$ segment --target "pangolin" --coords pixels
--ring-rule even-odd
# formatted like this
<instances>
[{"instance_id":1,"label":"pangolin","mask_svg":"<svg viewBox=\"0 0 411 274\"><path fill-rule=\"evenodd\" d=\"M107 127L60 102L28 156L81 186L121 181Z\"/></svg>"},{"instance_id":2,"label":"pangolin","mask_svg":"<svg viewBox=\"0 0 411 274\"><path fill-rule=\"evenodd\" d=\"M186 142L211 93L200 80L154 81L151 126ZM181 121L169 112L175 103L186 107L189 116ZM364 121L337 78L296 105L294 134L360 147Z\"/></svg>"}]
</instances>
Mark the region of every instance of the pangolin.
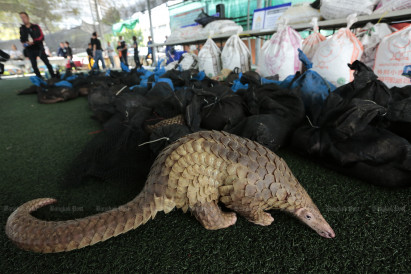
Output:
<instances>
[{"instance_id":1,"label":"pangolin","mask_svg":"<svg viewBox=\"0 0 411 274\"><path fill-rule=\"evenodd\" d=\"M56 199L44 198L32 200L20 206L9 216L6 226L6 234L18 247L36 252L48 253L68 251L89 246L126 232L146 223L150 218L154 218L159 211L169 212L175 208L181 208L185 213L188 209L206 229L214 230L229 227L237 221L236 213L256 224L266 226L271 224L275 219L264 210L280 209L291 213L325 238L334 238L335 234L305 190L291 172L285 161L265 147L253 141L224 132L212 131L201 131L181 138L164 149L157 157L150 171L145 187L133 200L115 209L84 218L66 221L46 221L35 218L30 213L43 206L55 203ZM234 212L223 212L218 205L219 201Z\"/></svg>"}]
</instances>

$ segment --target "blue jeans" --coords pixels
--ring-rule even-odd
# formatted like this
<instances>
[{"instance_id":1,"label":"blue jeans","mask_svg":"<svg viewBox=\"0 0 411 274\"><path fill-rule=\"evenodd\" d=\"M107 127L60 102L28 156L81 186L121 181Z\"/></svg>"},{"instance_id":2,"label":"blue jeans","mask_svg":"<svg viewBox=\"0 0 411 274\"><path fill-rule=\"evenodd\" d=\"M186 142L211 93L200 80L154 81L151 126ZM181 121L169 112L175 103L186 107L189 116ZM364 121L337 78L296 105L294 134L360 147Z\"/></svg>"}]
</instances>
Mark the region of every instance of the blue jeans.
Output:
<instances>
[{"instance_id":1,"label":"blue jeans","mask_svg":"<svg viewBox=\"0 0 411 274\"><path fill-rule=\"evenodd\" d=\"M106 68L102 53L102 50L96 50L94 56L94 64L92 69L98 68L96 69L99 70L99 67L98 63L99 59L102 63L103 69L105 69Z\"/></svg>"}]
</instances>

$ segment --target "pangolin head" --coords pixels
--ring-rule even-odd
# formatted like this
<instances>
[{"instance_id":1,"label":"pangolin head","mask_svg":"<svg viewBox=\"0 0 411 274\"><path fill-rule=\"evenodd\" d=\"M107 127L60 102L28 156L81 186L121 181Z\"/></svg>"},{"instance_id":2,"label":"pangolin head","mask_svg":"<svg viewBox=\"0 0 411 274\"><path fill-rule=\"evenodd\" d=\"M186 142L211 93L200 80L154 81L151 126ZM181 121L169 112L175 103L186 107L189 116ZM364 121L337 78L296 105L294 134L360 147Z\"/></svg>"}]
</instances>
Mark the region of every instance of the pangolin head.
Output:
<instances>
[{"instance_id":1,"label":"pangolin head","mask_svg":"<svg viewBox=\"0 0 411 274\"><path fill-rule=\"evenodd\" d=\"M297 209L293 212L296 217L314 230L321 236L327 238L334 238L335 234L333 230L321 214L317 207L315 205L313 206L307 206Z\"/></svg>"}]
</instances>

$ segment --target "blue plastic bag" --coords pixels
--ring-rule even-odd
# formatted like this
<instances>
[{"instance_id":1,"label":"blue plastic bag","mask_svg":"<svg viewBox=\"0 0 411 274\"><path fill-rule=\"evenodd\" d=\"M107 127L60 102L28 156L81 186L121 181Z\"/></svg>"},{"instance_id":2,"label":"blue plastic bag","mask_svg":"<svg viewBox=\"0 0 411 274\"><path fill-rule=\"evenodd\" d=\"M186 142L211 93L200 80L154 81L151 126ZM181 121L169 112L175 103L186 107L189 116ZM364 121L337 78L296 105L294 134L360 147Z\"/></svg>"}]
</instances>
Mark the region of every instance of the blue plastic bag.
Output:
<instances>
[{"instance_id":1,"label":"blue plastic bag","mask_svg":"<svg viewBox=\"0 0 411 274\"><path fill-rule=\"evenodd\" d=\"M48 85L46 81L36 76L31 76L30 79L31 82L35 85L39 87L43 86L47 86Z\"/></svg>"},{"instance_id":2,"label":"blue plastic bag","mask_svg":"<svg viewBox=\"0 0 411 274\"><path fill-rule=\"evenodd\" d=\"M121 63L121 69L126 72L130 72L130 70L128 66L126 66L123 62L119 62Z\"/></svg>"},{"instance_id":3,"label":"blue plastic bag","mask_svg":"<svg viewBox=\"0 0 411 274\"><path fill-rule=\"evenodd\" d=\"M245 89L247 90L249 86L248 84L242 84L240 80L242 76L242 73L240 73L238 79L236 79L233 81L233 85L232 85L231 89L233 92L237 92L240 89Z\"/></svg>"},{"instance_id":4,"label":"blue plastic bag","mask_svg":"<svg viewBox=\"0 0 411 274\"><path fill-rule=\"evenodd\" d=\"M407 65L409 66L405 66L403 72L403 74L402 75L406 77L411 79L411 65Z\"/></svg>"},{"instance_id":5,"label":"blue plastic bag","mask_svg":"<svg viewBox=\"0 0 411 274\"><path fill-rule=\"evenodd\" d=\"M68 77L64 80L68 81L72 81L78 78L78 75L73 75Z\"/></svg>"},{"instance_id":6,"label":"blue plastic bag","mask_svg":"<svg viewBox=\"0 0 411 274\"><path fill-rule=\"evenodd\" d=\"M193 79L200 81L204 80L205 76L206 76L204 71L200 71L198 74L193 77Z\"/></svg>"},{"instance_id":7,"label":"blue plastic bag","mask_svg":"<svg viewBox=\"0 0 411 274\"><path fill-rule=\"evenodd\" d=\"M336 88L335 86L325 79L318 73L312 69L312 63L305 55L299 48L299 58L308 70L303 73L300 77L293 82L289 88L293 89L298 87L301 91L303 101L307 111L313 106L316 105L322 105L330 93L334 91Z\"/></svg>"},{"instance_id":8,"label":"blue plastic bag","mask_svg":"<svg viewBox=\"0 0 411 274\"><path fill-rule=\"evenodd\" d=\"M175 61L178 61L185 52L186 54L186 51L175 51L174 54L174 56L169 55L168 57L167 55L167 63L165 64L168 64Z\"/></svg>"},{"instance_id":9,"label":"blue plastic bag","mask_svg":"<svg viewBox=\"0 0 411 274\"><path fill-rule=\"evenodd\" d=\"M73 87L71 83L67 81L61 81L56 83L55 82L54 86L62 87L66 87L71 88Z\"/></svg>"}]
</instances>

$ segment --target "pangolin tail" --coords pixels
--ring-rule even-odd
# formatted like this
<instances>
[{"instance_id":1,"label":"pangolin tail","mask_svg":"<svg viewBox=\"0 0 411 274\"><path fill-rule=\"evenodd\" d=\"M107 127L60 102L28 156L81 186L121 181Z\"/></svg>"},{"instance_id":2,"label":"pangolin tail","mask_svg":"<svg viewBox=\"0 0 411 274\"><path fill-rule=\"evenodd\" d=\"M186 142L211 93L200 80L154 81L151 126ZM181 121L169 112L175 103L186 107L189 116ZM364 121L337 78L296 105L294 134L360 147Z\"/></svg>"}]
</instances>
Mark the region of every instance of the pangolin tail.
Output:
<instances>
[{"instance_id":1,"label":"pangolin tail","mask_svg":"<svg viewBox=\"0 0 411 274\"><path fill-rule=\"evenodd\" d=\"M51 253L68 251L81 248L101 242L133 229L147 222L150 218L154 218L157 212L163 210L164 198L153 195L148 196L143 190L136 198L124 205L105 212L79 219L64 221L46 221L35 218L30 213L44 206L55 203L57 200L50 198L43 198L37 199L27 202L16 209L8 218L5 230L8 237L18 246L23 249L43 253Z\"/></svg>"}]
</instances>

